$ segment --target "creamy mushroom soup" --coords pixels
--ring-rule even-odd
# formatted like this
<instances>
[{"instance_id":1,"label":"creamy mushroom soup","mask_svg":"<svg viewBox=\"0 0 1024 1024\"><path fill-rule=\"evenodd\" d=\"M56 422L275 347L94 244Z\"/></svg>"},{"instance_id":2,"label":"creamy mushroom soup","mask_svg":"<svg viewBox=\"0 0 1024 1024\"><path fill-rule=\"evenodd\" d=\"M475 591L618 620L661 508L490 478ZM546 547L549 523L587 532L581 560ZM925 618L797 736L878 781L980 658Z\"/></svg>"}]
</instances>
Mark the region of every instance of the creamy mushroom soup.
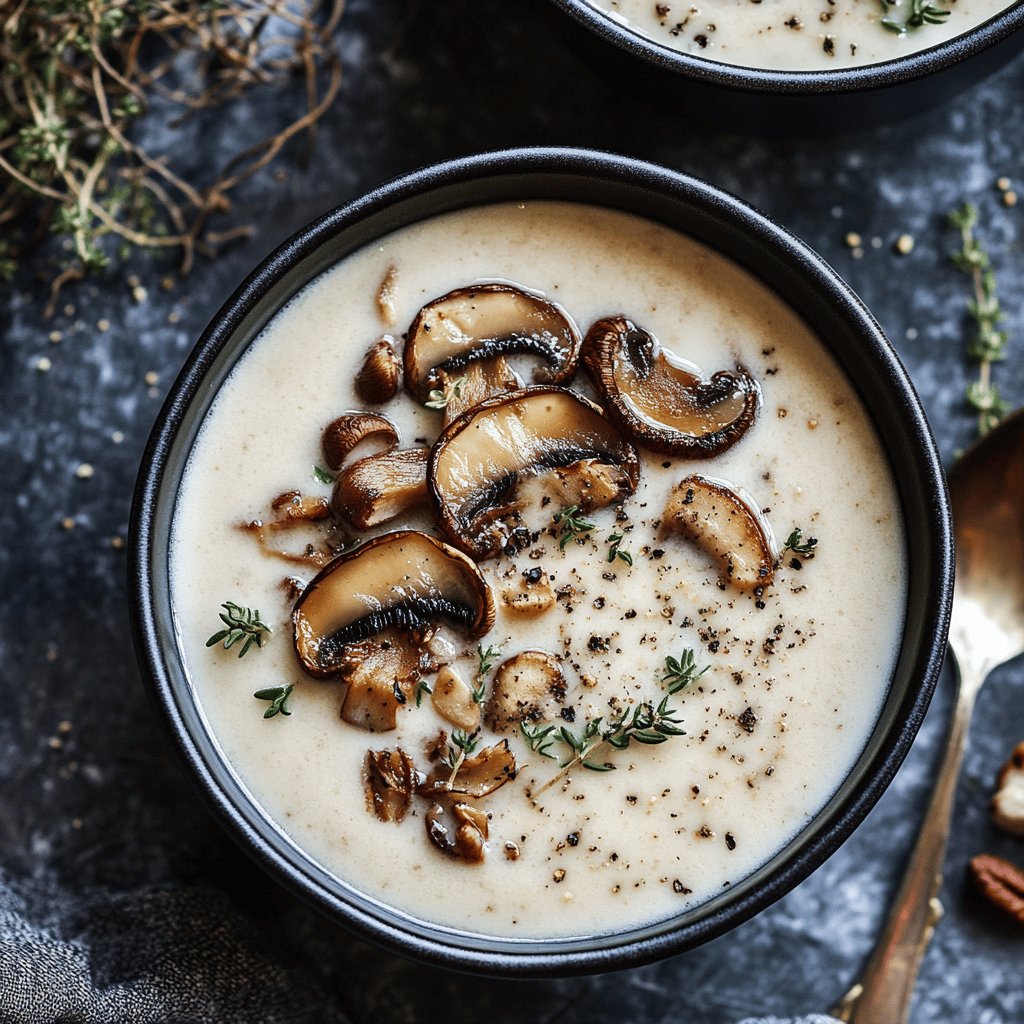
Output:
<instances>
[{"instance_id":1,"label":"creamy mushroom soup","mask_svg":"<svg viewBox=\"0 0 1024 1024\"><path fill-rule=\"evenodd\" d=\"M664 46L723 63L769 70L825 70L871 64L896 59L947 41L987 21L1010 5L1004 0L932 0L919 6L910 0L769 0L703 0L699 3L645 0L588 0L596 8L622 24Z\"/></svg>"},{"instance_id":2,"label":"creamy mushroom soup","mask_svg":"<svg viewBox=\"0 0 1024 1024\"><path fill-rule=\"evenodd\" d=\"M617 932L695 907L738 883L792 841L831 797L863 750L888 689L904 620L905 564L898 498L876 436L851 386L799 317L743 270L694 240L642 218L583 205L533 202L472 208L405 228L350 256L312 282L275 317L235 367L208 413L182 479L172 534L172 599L180 649L206 723L250 795L307 855L358 891L427 922L502 937L562 937Z\"/></svg>"}]
</instances>

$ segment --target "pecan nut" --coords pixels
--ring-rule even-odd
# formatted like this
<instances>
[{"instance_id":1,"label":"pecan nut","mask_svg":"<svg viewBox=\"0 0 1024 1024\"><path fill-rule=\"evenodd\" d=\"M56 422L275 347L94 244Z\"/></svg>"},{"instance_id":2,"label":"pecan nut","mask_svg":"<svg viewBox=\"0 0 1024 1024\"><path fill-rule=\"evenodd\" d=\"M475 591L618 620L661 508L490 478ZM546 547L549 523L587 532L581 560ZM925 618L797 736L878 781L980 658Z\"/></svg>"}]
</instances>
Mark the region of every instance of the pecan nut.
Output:
<instances>
[{"instance_id":1,"label":"pecan nut","mask_svg":"<svg viewBox=\"0 0 1024 1024\"><path fill-rule=\"evenodd\" d=\"M990 854L982 854L972 858L969 864L969 876L980 893L991 903L1020 924L1024 926L1024 871L1008 861Z\"/></svg>"}]
</instances>

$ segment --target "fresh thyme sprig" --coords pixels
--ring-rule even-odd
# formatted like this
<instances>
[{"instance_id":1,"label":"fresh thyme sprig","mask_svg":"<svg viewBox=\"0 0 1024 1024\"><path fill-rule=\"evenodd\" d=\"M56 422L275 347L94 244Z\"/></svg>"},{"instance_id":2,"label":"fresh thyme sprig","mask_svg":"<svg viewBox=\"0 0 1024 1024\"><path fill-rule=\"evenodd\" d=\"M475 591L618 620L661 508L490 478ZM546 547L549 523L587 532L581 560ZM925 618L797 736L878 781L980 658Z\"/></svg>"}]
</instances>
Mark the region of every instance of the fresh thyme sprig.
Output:
<instances>
[{"instance_id":1,"label":"fresh thyme sprig","mask_svg":"<svg viewBox=\"0 0 1024 1024\"><path fill-rule=\"evenodd\" d=\"M633 559L630 553L621 549L620 545L624 538L624 534L620 532L613 532L607 539L609 546L609 550L607 556L607 562L611 563L618 559L624 562L629 566L633 566Z\"/></svg>"},{"instance_id":2,"label":"fresh thyme sprig","mask_svg":"<svg viewBox=\"0 0 1024 1024\"><path fill-rule=\"evenodd\" d=\"M290 716L291 712L286 703L294 687L294 683L285 685L267 688L256 691L253 695L256 699L271 701L269 707L264 711L263 718L268 719L280 714Z\"/></svg>"},{"instance_id":3,"label":"fresh thyme sprig","mask_svg":"<svg viewBox=\"0 0 1024 1024\"><path fill-rule=\"evenodd\" d=\"M558 737L553 736L556 726L552 724L542 727L523 720L520 724L521 731L531 750L547 758L556 759L556 755L549 749Z\"/></svg>"},{"instance_id":4,"label":"fresh thyme sprig","mask_svg":"<svg viewBox=\"0 0 1024 1024\"><path fill-rule=\"evenodd\" d=\"M661 676L661 682L667 685L667 690L670 695L677 693L690 685L711 668L707 665L698 670L693 649L686 647L678 659L669 655L665 659L665 674Z\"/></svg>"},{"instance_id":5,"label":"fresh thyme sprig","mask_svg":"<svg viewBox=\"0 0 1024 1024\"><path fill-rule=\"evenodd\" d=\"M464 375L445 383L444 389L434 389L429 392L427 401L423 404L428 408L438 410L444 410L453 398L460 398L462 391L467 379Z\"/></svg>"},{"instance_id":6,"label":"fresh thyme sprig","mask_svg":"<svg viewBox=\"0 0 1024 1024\"><path fill-rule=\"evenodd\" d=\"M794 527L787 539L782 551L782 556L791 551L808 559L813 558L818 542L817 538L808 536L805 541L801 527Z\"/></svg>"},{"instance_id":7,"label":"fresh thyme sprig","mask_svg":"<svg viewBox=\"0 0 1024 1024\"><path fill-rule=\"evenodd\" d=\"M1008 409L992 379L992 363L1005 359L1009 333L996 327L1004 318L996 290L996 281L989 256L974 233L979 213L973 204L965 203L963 207L949 215L950 222L961 234L961 249L951 255L952 262L972 278L973 297L966 306L975 324L975 333L967 347L967 356L979 364L979 379L968 386L966 396L968 404L976 411L979 435L986 435L1006 414Z\"/></svg>"},{"instance_id":8,"label":"fresh thyme sprig","mask_svg":"<svg viewBox=\"0 0 1024 1024\"><path fill-rule=\"evenodd\" d=\"M553 517L555 523L560 525L559 538L559 546L562 550L573 540L595 529L596 524L581 516L579 506L572 505L564 508Z\"/></svg>"},{"instance_id":9,"label":"fresh thyme sprig","mask_svg":"<svg viewBox=\"0 0 1024 1024\"><path fill-rule=\"evenodd\" d=\"M253 645L261 649L272 629L261 620L259 611L241 606L232 602L226 602L221 606L225 609L219 616L226 628L216 632L206 642L206 647L211 647L222 642L225 649L229 649L239 642L244 642L238 654L239 658L244 657Z\"/></svg>"},{"instance_id":10,"label":"fresh thyme sprig","mask_svg":"<svg viewBox=\"0 0 1024 1024\"><path fill-rule=\"evenodd\" d=\"M478 663L475 685L472 690L472 698L476 704L482 704L486 696L486 688L487 678L497 660L501 655L503 645L489 646L485 649L479 643L477 647Z\"/></svg>"},{"instance_id":11,"label":"fresh thyme sprig","mask_svg":"<svg viewBox=\"0 0 1024 1024\"><path fill-rule=\"evenodd\" d=\"M445 763L452 769L448 782L449 790L453 785L458 772L467 757L472 755L476 750L479 739L479 730L468 733L460 729L453 729L446 749Z\"/></svg>"},{"instance_id":12,"label":"fresh thyme sprig","mask_svg":"<svg viewBox=\"0 0 1024 1024\"><path fill-rule=\"evenodd\" d=\"M903 36L909 31L920 28L926 25L939 25L944 23L951 13L950 9L938 6L929 0L909 0L909 12L903 22L889 16L889 12L899 5L898 0L880 0L882 11L886 16L881 19L881 25L890 31Z\"/></svg>"},{"instance_id":13,"label":"fresh thyme sprig","mask_svg":"<svg viewBox=\"0 0 1024 1024\"><path fill-rule=\"evenodd\" d=\"M668 705L670 695L666 695L656 706L651 702L642 702L615 718L605 721L603 716L588 720L578 736L563 725L556 737L568 746L573 755L561 764L559 772L531 794L536 797L562 779L578 765L595 772L615 771L616 765L611 762L594 760L591 755L606 743L619 750L627 749L633 741L647 745L661 744L672 737L685 735L676 711Z\"/></svg>"}]
</instances>

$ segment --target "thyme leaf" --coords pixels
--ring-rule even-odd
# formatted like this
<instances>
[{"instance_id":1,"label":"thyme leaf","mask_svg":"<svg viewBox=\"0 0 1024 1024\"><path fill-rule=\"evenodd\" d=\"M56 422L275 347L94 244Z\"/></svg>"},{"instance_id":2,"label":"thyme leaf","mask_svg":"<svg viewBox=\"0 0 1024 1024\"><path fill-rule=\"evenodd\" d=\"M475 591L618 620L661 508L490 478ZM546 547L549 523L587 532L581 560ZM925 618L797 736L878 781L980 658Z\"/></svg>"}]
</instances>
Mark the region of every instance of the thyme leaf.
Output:
<instances>
[{"instance_id":1,"label":"thyme leaf","mask_svg":"<svg viewBox=\"0 0 1024 1024\"><path fill-rule=\"evenodd\" d=\"M326 469L318 465L313 465L313 476L319 483L327 485L333 484L336 478Z\"/></svg>"},{"instance_id":2,"label":"thyme leaf","mask_svg":"<svg viewBox=\"0 0 1024 1024\"><path fill-rule=\"evenodd\" d=\"M421 679L417 685L415 693L415 702L417 707L421 706L422 699L424 695L432 695L433 692L431 687L425 679Z\"/></svg>"},{"instance_id":3,"label":"thyme leaf","mask_svg":"<svg viewBox=\"0 0 1024 1024\"><path fill-rule=\"evenodd\" d=\"M620 545L624 538L624 534L620 532L614 532L606 539L609 546L609 550L607 556L607 562L611 563L618 559L623 561L629 566L633 566L633 559L630 553L621 549Z\"/></svg>"},{"instance_id":4,"label":"thyme leaf","mask_svg":"<svg viewBox=\"0 0 1024 1024\"><path fill-rule=\"evenodd\" d=\"M671 656L665 657L665 674L661 676L661 682L667 685L668 694L675 694L690 685L707 671L710 666L705 666L698 671L696 664L693 648L685 648L678 659Z\"/></svg>"},{"instance_id":5,"label":"thyme leaf","mask_svg":"<svg viewBox=\"0 0 1024 1024\"><path fill-rule=\"evenodd\" d=\"M442 410L446 408L452 399L461 397L462 389L466 382L466 376L461 376L446 383L442 389L432 389L428 394L428 400L424 403L427 408L437 410Z\"/></svg>"},{"instance_id":6,"label":"thyme leaf","mask_svg":"<svg viewBox=\"0 0 1024 1024\"><path fill-rule=\"evenodd\" d=\"M937 5L929 0L910 0L906 7L908 11L906 18L902 21L890 16L890 12L896 7L901 6L899 0L879 0L884 17L880 21L884 28L899 35L904 35L908 32L929 25L941 25L950 16L951 10Z\"/></svg>"},{"instance_id":7,"label":"thyme leaf","mask_svg":"<svg viewBox=\"0 0 1024 1024\"><path fill-rule=\"evenodd\" d=\"M238 643L243 642L237 657L244 657L253 645L261 649L272 629L261 620L259 611L241 606L232 602L226 602L221 605L224 610L219 616L225 628L214 633L206 642L206 647L211 647L219 643L223 644L224 649L229 649Z\"/></svg>"},{"instance_id":8,"label":"thyme leaf","mask_svg":"<svg viewBox=\"0 0 1024 1024\"><path fill-rule=\"evenodd\" d=\"M1005 359L1009 336L1007 331L998 329L998 325L1005 319L997 294L996 281L990 257L975 234L979 211L971 204L966 202L963 207L949 214L950 224L960 232L962 247L951 255L952 263L972 278L973 298L967 302L967 310L975 326L974 335L967 344L966 355L979 366L979 378L968 386L966 396L967 403L977 414L978 435L985 435L1007 414L1008 408L992 379L992 364Z\"/></svg>"},{"instance_id":9,"label":"thyme leaf","mask_svg":"<svg viewBox=\"0 0 1024 1024\"><path fill-rule=\"evenodd\" d=\"M553 724L543 727L524 721L520 721L520 729L531 750L546 758L555 759L556 755L552 753L550 749L556 738L551 735L556 728Z\"/></svg>"},{"instance_id":10,"label":"thyme leaf","mask_svg":"<svg viewBox=\"0 0 1024 1024\"><path fill-rule=\"evenodd\" d=\"M472 698L476 704L482 704L486 695L486 682L496 660L500 657L503 645L489 646L485 649L479 643L477 647L478 663L475 685L472 690Z\"/></svg>"},{"instance_id":11,"label":"thyme leaf","mask_svg":"<svg viewBox=\"0 0 1024 1024\"><path fill-rule=\"evenodd\" d=\"M789 551L808 559L813 558L818 542L817 538L809 536L804 540L802 529L798 526L793 528L785 543L782 552L782 557Z\"/></svg>"},{"instance_id":12,"label":"thyme leaf","mask_svg":"<svg viewBox=\"0 0 1024 1024\"><path fill-rule=\"evenodd\" d=\"M596 524L582 516L578 505L572 505L564 508L553 517L553 521L560 526L559 535L559 547L564 550L567 545L572 541L595 529Z\"/></svg>"},{"instance_id":13,"label":"thyme leaf","mask_svg":"<svg viewBox=\"0 0 1024 1024\"><path fill-rule=\"evenodd\" d=\"M255 699L270 701L269 707L264 711L263 718L268 719L280 714L287 716L291 716L291 710L287 707L286 703L292 692L295 684L267 688L256 691L253 695Z\"/></svg>"}]
</instances>

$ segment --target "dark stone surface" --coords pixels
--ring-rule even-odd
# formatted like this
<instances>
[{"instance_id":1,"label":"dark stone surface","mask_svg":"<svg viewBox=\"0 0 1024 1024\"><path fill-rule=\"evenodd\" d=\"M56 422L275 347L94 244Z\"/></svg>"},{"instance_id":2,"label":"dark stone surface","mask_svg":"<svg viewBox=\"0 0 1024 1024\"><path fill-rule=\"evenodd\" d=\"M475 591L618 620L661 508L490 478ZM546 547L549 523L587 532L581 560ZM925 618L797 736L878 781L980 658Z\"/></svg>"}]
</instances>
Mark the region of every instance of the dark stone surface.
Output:
<instances>
[{"instance_id":1,"label":"dark stone surface","mask_svg":"<svg viewBox=\"0 0 1024 1024\"><path fill-rule=\"evenodd\" d=\"M683 957L614 977L516 984L458 978L373 951L306 909L259 872L213 824L183 779L146 701L129 643L122 553L111 541L124 536L136 466L159 403L193 341L231 289L266 251L313 215L395 174L438 159L517 144L575 144L622 151L698 174L752 201L822 252L864 298L894 342L921 393L947 463L974 431L962 394L973 372L964 359L966 281L946 260L955 240L943 216L966 198L980 205L982 234L993 255L1013 342L995 376L1012 406L1024 404L1024 206L1004 208L993 183L1005 173L1024 190L1024 63L1020 60L951 105L904 125L828 142L764 142L694 130L684 112L632 101L514 6L489 0L457 5L394 0L351 0L340 34L347 67L343 94L322 125L312 166L286 156L286 184L264 175L240 194L234 216L257 224L257 236L165 291L158 286L165 269L141 261L66 293L74 311L41 321L47 254L41 252L0 306L0 531L0 935L30 936L0 943L0 1017L4 1020L312 1020L658 1022L721 1024L763 1012L786 1015L827 1009L854 979L872 942L924 805L950 702L948 672L909 760L875 811L842 850L791 895L737 931ZM1024 1019L1023 936L996 922L965 890L962 871L969 856L986 849L1024 862L1024 843L994 832L985 809L995 772L1024 732L1024 667L1019 662L994 674L979 702L958 799L943 896L947 914L926 957L913 1014L914 1024L1017 1024ZM254 120L267 121L301 98L287 93L254 103L192 139L197 163L230 151ZM43 933L56 951L66 984L56 986L30 937ZM149 296L135 303L124 279L129 271L141 275ZM917 241L909 257L893 254L892 241L906 231ZM849 230L863 235L866 252L856 260L843 240ZM96 470L91 480L75 477L83 461Z\"/></svg>"}]
</instances>

